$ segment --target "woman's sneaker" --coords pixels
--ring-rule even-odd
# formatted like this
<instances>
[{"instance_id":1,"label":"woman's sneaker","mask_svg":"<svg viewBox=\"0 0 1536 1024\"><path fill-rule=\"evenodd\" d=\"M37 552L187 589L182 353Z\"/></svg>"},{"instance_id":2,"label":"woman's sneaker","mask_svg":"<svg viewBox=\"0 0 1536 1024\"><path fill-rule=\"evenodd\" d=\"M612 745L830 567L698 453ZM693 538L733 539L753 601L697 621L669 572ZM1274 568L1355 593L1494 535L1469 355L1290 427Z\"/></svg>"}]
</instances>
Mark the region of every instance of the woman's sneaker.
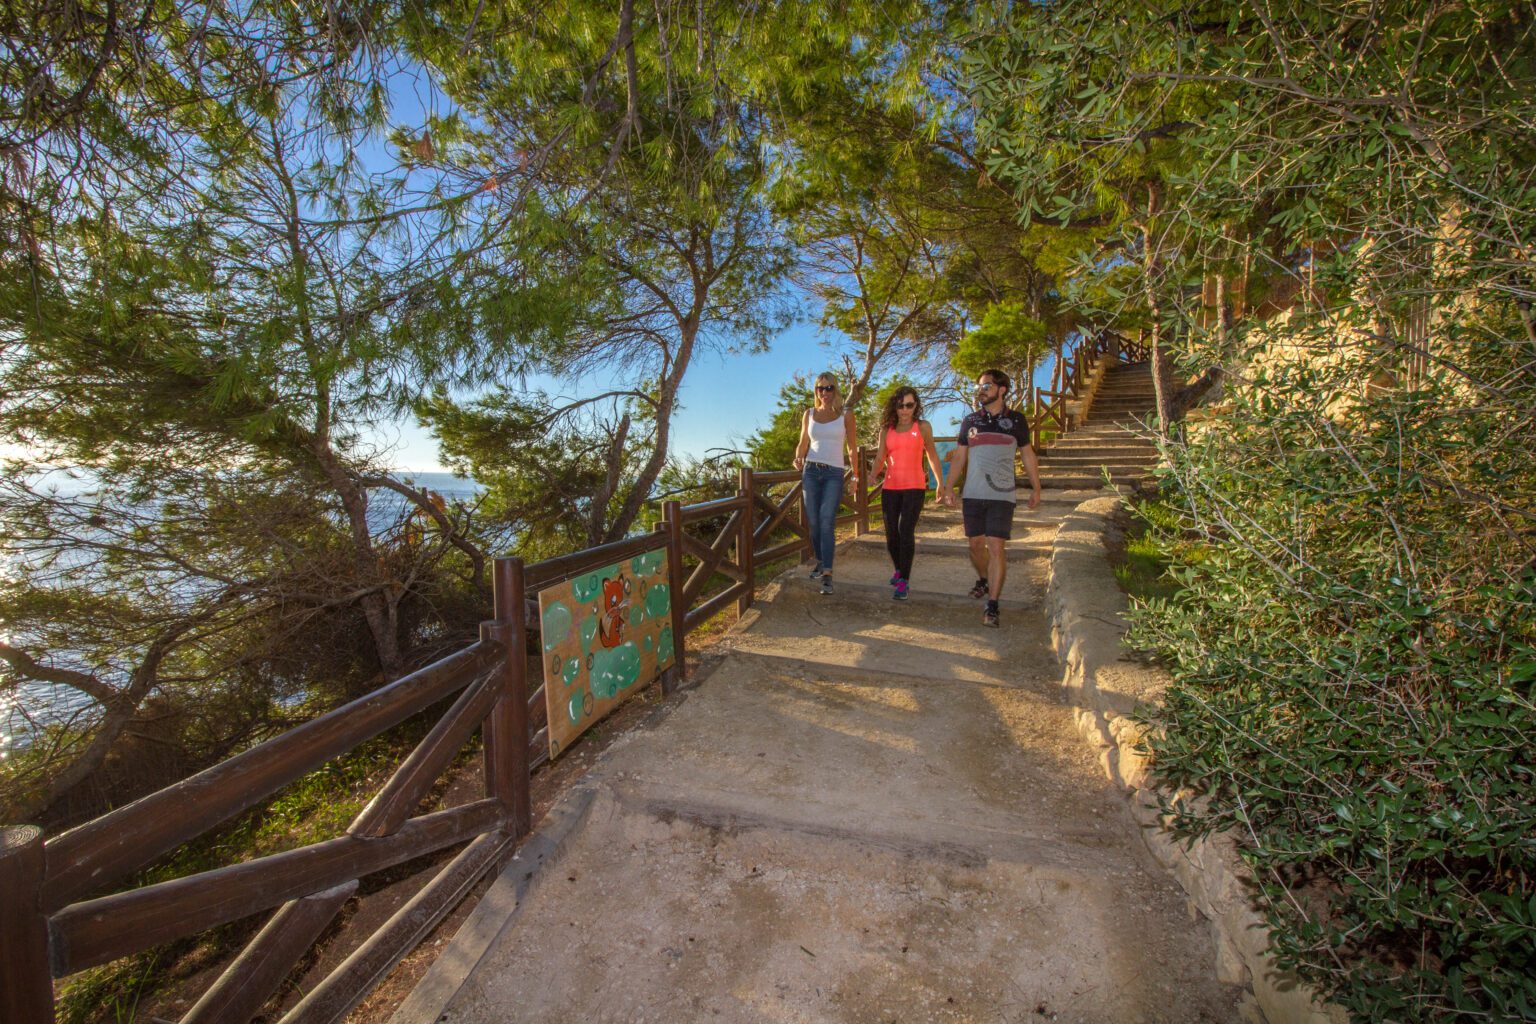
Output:
<instances>
[{"instance_id":1,"label":"woman's sneaker","mask_svg":"<svg viewBox=\"0 0 1536 1024\"><path fill-rule=\"evenodd\" d=\"M988 587L987 580L983 578L979 578L967 594L971 599L980 599L987 596L988 592Z\"/></svg>"},{"instance_id":2,"label":"woman's sneaker","mask_svg":"<svg viewBox=\"0 0 1536 1024\"><path fill-rule=\"evenodd\" d=\"M903 578L900 572L894 572L889 581L890 585L894 587L898 585L898 583L902 581Z\"/></svg>"},{"instance_id":3,"label":"woman's sneaker","mask_svg":"<svg viewBox=\"0 0 1536 1024\"><path fill-rule=\"evenodd\" d=\"M904 601L908 599L908 582L904 579L898 579L893 593L893 599L899 601Z\"/></svg>"},{"instance_id":4,"label":"woman's sneaker","mask_svg":"<svg viewBox=\"0 0 1536 1024\"><path fill-rule=\"evenodd\" d=\"M821 584L819 593L823 595L829 595L833 593L833 585L831 573L822 573L820 577Z\"/></svg>"}]
</instances>

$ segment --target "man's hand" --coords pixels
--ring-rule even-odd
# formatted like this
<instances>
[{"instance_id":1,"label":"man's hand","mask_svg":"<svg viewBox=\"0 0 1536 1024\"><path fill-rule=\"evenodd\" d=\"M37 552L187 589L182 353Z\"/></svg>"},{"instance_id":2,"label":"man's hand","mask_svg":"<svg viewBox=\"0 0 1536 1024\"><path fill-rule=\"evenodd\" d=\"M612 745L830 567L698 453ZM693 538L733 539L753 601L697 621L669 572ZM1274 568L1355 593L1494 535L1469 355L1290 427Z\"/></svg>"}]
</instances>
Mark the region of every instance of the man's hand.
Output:
<instances>
[{"instance_id":1,"label":"man's hand","mask_svg":"<svg viewBox=\"0 0 1536 1024\"><path fill-rule=\"evenodd\" d=\"M1032 491L1028 506L1032 510L1036 508L1040 505L1042 496L1041 491L1038 487Z\"/></svg>"}]
</instances>

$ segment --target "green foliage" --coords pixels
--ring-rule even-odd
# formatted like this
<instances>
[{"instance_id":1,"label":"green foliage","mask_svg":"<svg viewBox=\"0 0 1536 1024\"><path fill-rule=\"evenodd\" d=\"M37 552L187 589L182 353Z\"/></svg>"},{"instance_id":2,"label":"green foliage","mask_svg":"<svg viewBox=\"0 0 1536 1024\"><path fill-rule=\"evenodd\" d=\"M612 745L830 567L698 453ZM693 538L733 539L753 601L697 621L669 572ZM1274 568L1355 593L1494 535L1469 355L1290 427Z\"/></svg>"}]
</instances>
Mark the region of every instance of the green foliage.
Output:
<instances>
[{"instance_id":1,"label":"green foliage","mask_svg":"<svg viewBox=\"0 0 1536 1024\"><path fill-rule=\"evenodd\" d=\"M1529 797L1536 769L1536 577L1529 565L1530 530L1510 527L1535 513L1529 413L1536 395L1528 385L1506 394L1511 404L1472 410L1456 382L1441 380L1359 398L1356 382L1381 365L1348 359L1331 367L1256 377L1234 395L1235 412L1174 456L1182 515L1168 539L1193 529L1211 534L1200 559L1176 558L1177 597L1151 603L1137 615L1134 639L1165 657L1175 675L1154 746L1156 769L1167 784L1207 799L1175 803L1176 827L1194 833L1233 828L1274 922L1280 959L1324 980L1330 994L1364 1020L1443 1019L1465 1012L1532 1020L1536 985L1525 966L1536 960L1530 897L1536 889L1536 805Z\"/></svg>"},{"instance_id":2,"label":"green foliage","mask_svg":"<svg viewBox=\"0 0 1536 1024\"><path fill-rule=\"evenodd\" d=\"M1225 370L1224 413L1166 448L1174 522L1159 522L1152 541L1171 554L1178 592L1137 612L1135 639L1164 658L1174 676L1151 746L1155 769L1177 792L1173 824L1190 835L1228 828L1254 871L1279 958L1363 1021L1536 1020L1532 774L1536 621L1531 563L1533 412L1530 242L1536 229L1528 169L1536 136L1536 28L1523 4L1296 7L1277 20L1247 4L1067 3L986 9L964 57L989 174L1009 191L1025 219L1085 232L1062 274L1065 297L1097 322L1149 326L1186 371ZM1208 308L1215 280L1227 287L1221 308Z\"/></svg>"},{"instance_id":3,"label":"green foliage","mask_svg":"<svg viewBox=\"0 0 1536 1024\"><path fill-rule=\"evenodd\" d=\"M1046 324L1028 315L1022 303L1010 302L993 304L986 311L979 325L964 335L951 358L951 365L960 376L973 381L989 368L996 368L1008 373L1014 384L1013 402L1023 401L1019 395L1046 350L1047 339Z\"/></svg>"}]
</instances>

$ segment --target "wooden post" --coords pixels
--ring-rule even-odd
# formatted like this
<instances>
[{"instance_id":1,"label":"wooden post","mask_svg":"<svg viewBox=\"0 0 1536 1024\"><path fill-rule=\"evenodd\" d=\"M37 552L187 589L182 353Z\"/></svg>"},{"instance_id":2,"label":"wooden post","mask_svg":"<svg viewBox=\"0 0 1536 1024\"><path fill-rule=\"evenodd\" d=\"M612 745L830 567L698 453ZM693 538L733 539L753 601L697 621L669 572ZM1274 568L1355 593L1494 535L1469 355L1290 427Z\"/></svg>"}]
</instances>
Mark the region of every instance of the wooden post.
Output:
<instances>
[{"instance_id":1,"label":"wooden post","mask_svg":"<svg viewBox=\"0 0 1536 1024\"><path fill-rule=\"evenodd\" d=\"M663 511L668 541L669 587L671 594L671 607L675 665L673 669L662 676L663 694L671 694L685 677L686 631L686 614L688 610L684 605L685 577L683 563L684 546L681 502L675 499L664 502Z\"/></svg>"},{"instance_id":2,"label":"wooden post","mask_svg":"<svg viewBox=\"0 0 1536 1024\"><path fill-rule=\"evenodd\" d=\"M737 543L737 563L742 569L747 589L738 601L738 616L744 614L755 601L755 585L754 536L756 520L753 473L751 466L740 468L738 475L738 495L745 500Z\"/></svg>"},{"instance_id":3,"label":"wooden post","mask_svg":"<svg viewBox=\"0 0 1536 1024\"><path fill-rule=\"evenodd\" d=\"M481 626L482 639L494 639L503 645L502 694L487 717L484 728L486 795L500 801L509 816L508 831L515 839L531 831L530 757L528 720L525 582L522 558L496 558L493 570L494 620Z\"/></svg>"},{"instance_id":4,"label":"wooden post","mask_svg":"<svg viewBox=\"0 0 1536 1024\"><path fill-rule=\"evenodd\" d=\"M856 537L869 532L869 523L866 458L870 454L865 446L859 445L855 452L855 464L853 468L855 526L854 533Z\"/></svg>"},{"instance_id":5,"label":"wooden post","mask_svg":"<svg viewBox=\"0 0 1536 1024\"><path fill-rule=\"evenodd\" d=\"M42 912L41 899L45 869L43 830L34 826L0 827L0 1024L43 1024L54 1020L52 973L50 968L48 917Z\"/></svg>"}]
</instances>

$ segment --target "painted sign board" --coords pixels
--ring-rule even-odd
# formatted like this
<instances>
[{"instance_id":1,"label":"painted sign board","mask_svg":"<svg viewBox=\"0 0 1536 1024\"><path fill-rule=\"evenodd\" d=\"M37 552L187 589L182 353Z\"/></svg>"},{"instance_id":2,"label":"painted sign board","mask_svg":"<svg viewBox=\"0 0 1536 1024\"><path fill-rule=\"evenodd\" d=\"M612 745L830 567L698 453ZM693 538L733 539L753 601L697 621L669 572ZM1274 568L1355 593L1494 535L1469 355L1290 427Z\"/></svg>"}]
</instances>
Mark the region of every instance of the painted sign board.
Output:
<instances>
[{"instance_id":1,"label":"painted sign board","mask_svg":"<svg viewBox=\"0 0 1536 1024\"><path fill-rule=\"evenodd\" d=\"M631 695L638 692L675 662L667 551L663 548L576 576L539 592L541 635L550 754L554 759L584 732Z\"/></svg>"}]
</instances>

